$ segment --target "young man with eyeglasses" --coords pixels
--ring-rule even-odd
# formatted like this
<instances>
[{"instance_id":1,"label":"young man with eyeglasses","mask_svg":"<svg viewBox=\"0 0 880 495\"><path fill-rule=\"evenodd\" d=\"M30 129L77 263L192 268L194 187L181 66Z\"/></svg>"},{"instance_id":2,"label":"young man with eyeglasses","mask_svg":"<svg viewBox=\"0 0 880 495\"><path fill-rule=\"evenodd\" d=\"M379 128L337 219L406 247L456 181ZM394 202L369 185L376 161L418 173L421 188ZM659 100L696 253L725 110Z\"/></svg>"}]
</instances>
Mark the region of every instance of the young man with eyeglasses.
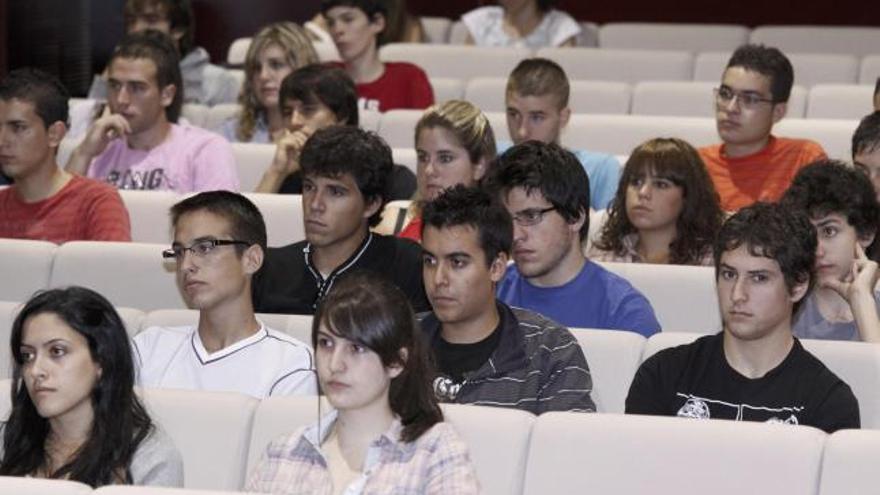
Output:
<instances>
[{"instance_id":1,"label":"young man with eyeglasses","mask_svg":"<svg viewBox=\"0 0 880 495\"><path fill-rule=\"evenodd\" d=\"M271 396L317 393L311 350L307 345L285 334L269 328L255 316L251 298L251 278L262 265L267 240L264 220L256 206L240 194L223 191L212 191L189 197L170 208L175 242L162 256L175 262L177 284L188 306L199 311L198 326L151 327L136 335L134 340L139 367L139 382L141 386L235 392L261 399Z\"/></svg>"},{"instance_id":2,"label":"young man with eyeglasses","mask_svg":"<svg viewBox=\"0 0 880 495\"><path fill-rule=\"evenodd\" d=\"M557 145L531 141L513 147L493 162L486 184L503 204L513 219L513 264L508 267L498 287L498 298L508 304L533 310L572 328L592 328L634 331L647 337L659 331L660 327L653 310L646 298L627 281L585 258L581 246L589 232L589 179L574 154Z\"/></svg>"},{"instance_id":3,"label":"young man with eyeglasses","mask_svg":"<svg viewBox=\"0 0 880 495\"><path fill-rule=\"evenodd\" d=\"M702 148L699 151L720 197L722 209L732 212L758 201L775 201L781 196L797 172L807 164L826 156L819 143L808 140L776 137L771 134L773 125L784 118L794 78L792 64L778 48L749 44L740 47L733 53L722 76L721 85L715 90L716 116L716 128L723 143Z\"/></svg>"},{"instance_id":4,"label":"young man with eyeglasses","mask_svg":"<svg viewBox=\"0 0 880 495\"><path fill-rule=\"evenodd\" d=\"M424 333L433 351L438 374L434 380L434 391L439 400L446 402L514 408L537 414L550 411L595 411L595 406L590 396L591 376L583 352L570 331L557 323L532 311L511 307L496 299L495 288L505 271L512 240L512 228L509 213L485 191L460 185L447 190L424 207L422 233L422 274L433 312L417 315Z\"/></svg>"},{"instance_id":5,"label":"young man with eyeglasses","mask_svg":"<svg viewBox=\"0 0 880 495\"><path fill-rule=\"evenodd\" d=\"M876 111L863 118L853 135L851 150L854 165L866 172L871 180L879 202L880 200L880 111Z\"/></svg>"}]
</instances>

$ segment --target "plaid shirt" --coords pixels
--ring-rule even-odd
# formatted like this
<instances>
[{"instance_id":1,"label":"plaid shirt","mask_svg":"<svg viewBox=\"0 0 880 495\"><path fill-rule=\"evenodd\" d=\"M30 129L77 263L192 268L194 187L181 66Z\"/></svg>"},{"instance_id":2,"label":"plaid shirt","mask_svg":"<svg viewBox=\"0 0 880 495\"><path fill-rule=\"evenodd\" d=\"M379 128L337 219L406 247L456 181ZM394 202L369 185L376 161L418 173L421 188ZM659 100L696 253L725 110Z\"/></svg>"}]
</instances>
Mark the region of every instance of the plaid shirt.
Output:
<instances>
[{"instance_id":1,"label":"plaid shirt","mask_svg":"<svg viewBox=\"0 0 880 495\"><path fill-rule=\"evenodd\" d=\"M287 494L330 495L336 493L347 495L364 494L389 494L479 494L480 487L466 446L450 424L442 422L436 424L411 443L404 443L398 438L403 427L396 418L391 427L371 444L366 454L363 474L342 492L333 487L331 476L317 438L326 439L335 423L336 411L322 418L319 423L292 434L283 436L270 443L260 462L251 474L247 484L247 491Z\"/></svg>"}]
</instances>

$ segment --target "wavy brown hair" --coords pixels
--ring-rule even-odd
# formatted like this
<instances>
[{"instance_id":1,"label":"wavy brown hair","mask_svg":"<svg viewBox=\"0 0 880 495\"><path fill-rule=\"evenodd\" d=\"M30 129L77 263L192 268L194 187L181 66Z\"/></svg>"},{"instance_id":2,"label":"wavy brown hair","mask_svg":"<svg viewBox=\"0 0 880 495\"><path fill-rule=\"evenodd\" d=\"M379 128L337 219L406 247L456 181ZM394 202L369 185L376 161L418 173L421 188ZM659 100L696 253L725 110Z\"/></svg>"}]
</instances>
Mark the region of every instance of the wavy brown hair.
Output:
<instances>
[{"instance_id":1,"label":"wavy brown hair","mask_svg":"<svg viewBox=\"0 0 880 495\"><path fill-rule=\"evenodd\" d=\"M318 63L319 59L308 32L298 24L291 22L278 22L263 27L255 36L247 51L245 62L245 78L238 100L242 108L236 131L236 136L240 141L249 142L253 136L257 121L261 119L266 119L266 110L257 98L253 82L253 76L259 69L259 62L258 57L264 48L272 44L276 44L285 52L287 60L293 70L311 64Z\"/></svg>"},{"instance_id":2,"label":"wavy brown hair","mask_svg":"<svg viewBox=\"0 0 880 495\"><path fill-rule=\"evenodd\" d=\"M696 150L685 141L674 138L656 138L645 142L635 148L627 161L615 196L609 208L608 218L596 243L597 248L623 256L626 250L622 240L626 235L637 232L626 214L626 202L627 190L630 184L650 173L656 177L665 179L682 188L683 207L676 223L676 236L669 247L669 264L698 264L711 249L724 218L718 195L704 164Z\"/></svg>"}]
</instances>

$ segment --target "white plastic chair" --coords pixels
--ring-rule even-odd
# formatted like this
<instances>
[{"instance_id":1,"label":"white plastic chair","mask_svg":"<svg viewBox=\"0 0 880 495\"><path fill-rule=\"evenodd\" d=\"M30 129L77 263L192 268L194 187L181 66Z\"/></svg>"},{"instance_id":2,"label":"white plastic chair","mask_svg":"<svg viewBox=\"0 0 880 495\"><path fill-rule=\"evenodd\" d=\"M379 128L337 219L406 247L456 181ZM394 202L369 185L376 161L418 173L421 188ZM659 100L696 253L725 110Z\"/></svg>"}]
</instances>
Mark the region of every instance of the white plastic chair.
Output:
<instances>
[{"instance_id":1,"label":"white plastic chair","mask_svg":"<svg viewBox=\"0 0 880 495\"><path fill-rule=\"evenodd\" d=\"M416 64L424 70L429 77L457 78L464 80L479 76L506 77L520 60L529 56L531 52L527 49L445 45L392 43L381 47L379 54L382 61L401 61Z\"/></svg>"},{"instance_id":2,"label":"white plastic chair","mask_svg":"<svg viewBox=\"0 0 880 495\"><path fill-rule=\"evenodd\" d=\"M874 87L867 85L841 85L824 84L815 86L810 90L807 110L807 118L861 119L872 110Z\"/></svg>"},{"instance_id":3,"label":"white plastic chair","mask_svg":"<svg viewBox=\"0 0 880 495\"><path fill-rule=\"evenodd\" d=\"M853 55L859 57L877 53L877 48L880 44L880 28L874 27L828 26L812 26L808 25L794 26L766 25L754 28L750 37L750 43L762 43L769 46L777 47L785 53L824 53Z\"/></svg>"},{"instance_id":4,"label":"white plastic chair","mask_svg":"<svg viewBox=\"0 0 880 495\"><path fill-rule=\"evenodd\" d=\"M625 401L632 380L641 361L641 357L646 340L643 336L633 332L612 330L572 328L571 331L578 341L586 358L590 371L593 387L591 396L599 412L624 413Z\"/></svg>"},{"instance_id":5,"label":"white plastic chair","mask_svg":"<svg viewBox=\"0 0 880 495\"><path fill-rule=\"evenodd\" d=\"M120 190L119 192L124 204L129 213L131 228L132 242L170 244L172 240L172 230L170 220L170 208L184 197L172 191L156 191Z\"/></svg>"},{"instance_id":6,"label":"white plastic chair","mask_svg":"<svg viewBox=\"0 0 880 495\"><path fill-rule=\"evenodd\" d=\"M652 23L606 23L599 30L599 46L604 48L627 49L647 49L701 51L710 51L733 50L747 42L750 30L746 26L729 24Z\"/></svg>"},{"instance_id":7,"label":"white plastic chair","mask_svg":"<svg viewBox=\"0 0 880 495\"><path fill-rule=\"evenodd\" d=\"M48 287L55 254L58 246L50 242L13 239L0 239L0 273L6 282L0 285L0 300L13 301L24 301L28 299L38 290Z\"/></svg>"},{"instance_id":8,"label":"white plastic chair","mask_svg":"<svg viewBox=\"0 0 880 495\"><path fill-rule=\"evenodd\" d=\"M569 79L612 81L634 83L645 80L675 80L682 81L691 80L694 64L693 55L684 51L656 50L634 50L591 48L545 48L537 51L536 56L548 58L557 62L564 68Z\"/></svg>"}]
</instances>

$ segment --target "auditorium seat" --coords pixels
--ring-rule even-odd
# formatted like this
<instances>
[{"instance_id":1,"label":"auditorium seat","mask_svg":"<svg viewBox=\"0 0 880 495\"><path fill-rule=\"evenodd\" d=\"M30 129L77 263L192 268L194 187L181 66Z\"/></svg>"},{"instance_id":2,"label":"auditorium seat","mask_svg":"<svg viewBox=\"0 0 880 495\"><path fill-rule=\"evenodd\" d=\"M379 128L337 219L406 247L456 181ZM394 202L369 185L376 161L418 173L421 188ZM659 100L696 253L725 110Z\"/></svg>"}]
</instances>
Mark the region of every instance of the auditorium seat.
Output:
<instances>
[{"instance_id":1,"label":"auditorium seat","mask_svg":"<svg viewBox=\"0 0 880 495\"><path fill-rule=\"evenodd\" d=\"M661 332L648 338L644 348L641 360L643 362L661 350L691 343L698 338L703 336L698 334L689 332L675 331L670 330Z\"/></svg>"},{"instance_id":2,"label":"auditorium seat","mask_svg":"<svg viewBox=\"0 0 880 495\"><path fill-rule=\"evenodd\" d=\"M222 103L209 108L204 118L203 128L219 133L221 127L225 121L238 115L241 110L241 105L237 103Z\"/></svg>"},{"instance_id":3,"label":"auditorium seat","mask_svg":"<svg viewBox=\"0 0 880 495\"><path fill-rule=\"evenodd\" d=\"M7 283L0 284L0 300L11 301L24 301L30 298L35 292L48 286L55 255L58 246L51 242L2 238L0 242L0 272Z\"/></svg>"},{"instance_id":4,"label":"auditorium seat","mask_svg":"<svg viewBox=\"0 0 880 495\"><path fill-rule=\"evenodd\" d=\"M75 138L63 138L59 146L56 160L61 168L65 167L72 153L80 143L83 137L83 135Z\"/></svg>"},{"instance_id":5,"label":"auditorium seat","mask_svg":"<svg viewBox=\"0 0 880 495\"><path fill-rule=\"evenodd\" d=\"M870 493L877 489L878 483L876 456L880 449L880 431L848 430L841 430L827 437L823 457L819 490L819 495L829 495Z\"/></svg>"},{"instance_id":6,"label":"auditorium seat","mask_svg":"<svg viewBox=\"0 0 880 495\"><path fill-rule=\"evenodd\" d=\"M677 116L690 117L707 117L714 118L716 109L714 90L718 86L718 82L701 81L681 82L674 81L664 82L646 81L635 85L633 92L632 114L637 115ZM803 118L806 107L806 89L799 86L794 86L789 99L786 117L793 118Z\"/></svg>"},{"instance_id":7,"label":"auditorium seat","mask_svg":"<svg viewBox=\"0 0 880 495\"><path fill-rule=\"evenodd\" d=\"M859 402L862 428L880 429L880 344L869 344L861 342L803 339L801 341L805 349L812 353L840 378L849 385Z\"/></svg>"},{"instance_id":8,"label":"auditorium seat","mask_svg":"<svg viewBox=\"0 0 880 495\"><path fill-rule=\"evenodd\" d=\"M808 88L817 84L839 83L844 84L854 84L858 78L859 60L852 55L838 54L829 54L791 53L785 52L794 69L794 84ZM722 76L732 52L702 52L697 55L694 66L694 80L720 82Z\"/></svg>"},{"instance_id":9,"label":"auditorium seat","mask_svg":"<svg viewBox=\"0 0 880 495\"><path fill-rule=\"evenodd\" d=\"M630 87L628 83L604 81L584 81L572 80L570 84L569 107L574 114L628 114L630 105ZM507 77L496 78L477 78L469 80L465 90L465 100L469 101L478 107L484 112L506 112L506 95Z\"/></svg>"},{"instance_id":10,"label":"auditorium seat","mask_svg":"<svg viewBox=\"0 0 880 495\"><path fill-rule=\"evenodd\" d=\"M646 80L672 80L685 81L690 80L693 73L693 55L685 51L655 50L634 50L591 48L545 48L537 51L536 55L554 60L562 66L571 80L596 80L634 83Z\"/></svg>"},{"instance_id":11,"label":"auditorium seat","mask_svg":"<svg viewBox=\"0 0 880 495\"><path fill-rule=\"evenodd\" d=\"M382 137L391 148L413 148L414 130L416 124L423 114L423 110L391 110L383 114L380 123L378 131L379 136Z\"/></svg>"},{"instance_id":12,"label":"auditorium seat","mask_svg":"<svg viewBox=\"0 0 880 495\"><path fill-rule=\"evenodd\" d=\"M417 170L418 160L417 153L412 144L406 148L392 148L392 154L393 160L395 164L404 166L410 170L413 174L417 174Z\"/></svg>"},{"instance_id":13,"label":"auditorium seat","mask_svg":"<svg viewBox=\"0 0 880 495\"><path fill-rule=\"evenodd\" d=\"M244 195L256 205L262 214L267 230L269 247L278 247L288 245L305 239L302 199L302 195L259 193L245 193Z\"/></svg>"},{"instance_id":14,"label":"auditorium seat","mask_svg":"<svg viewBox=\"0 0 880 495\"><path fill-rule=\"evenodd\" d=\"M858 120L822 119L784 119L773 127L773 135L809 139L816 141L823 147L827 155L831 158L849 161L851 157L851 137L858 125ZM869 108L870 103L865 106Z\"/></svg>"},{"instance_id":15,"label":"auditorium seat","mask_svg":"<svg viewBox=\"0 0 880 495\"><path fill-rule=\"evenodd\" d=\"M385 235L393 235L404 227L405 216L403 213L411 205L411 200L397 200L388 202L383 209L382 218L379 224L371 229L373 232Z\"/></svg>"},{"instance_id":16,"label":"auditorium seat","mask_svg":"<svg viewBox=\"0 0 880 495\"><path fill-rule=\"evenodd\" d=\"M29 477L20 477L0 476L0 493L10 495L90 495L94 490L88 485L82 483L65 480L47 479L40 479Z\"/></svg>"},{"instance_id":17,"label":"auditorium seat","mask_svg":"<svg viewBox=\"0 0 880 495\"><path fill-rule=\"evenodd\" d=\"M815 86L810 90L807 111L807 118L860 119L872 112L874 87L867 85L845 85L823 84Z\"/></svg>"},{"instance_id":18,"label":"auditorium seat","mask_svg":"<svg viewBox=\"0 0 880 495\"><path fill-rule=\"evenodd\" d=\"M421 16L420 20L428 43L435 44L443 44L447 43L452 22L449 18L443 17Z\"/></svg>"},{"instance_id":19,"label":"auditorium seat","mask_svg":"<svg viewBox=\"0 0 880 495\"><path fill-rule=\"evenodd\" d=\"M698 334L715 333L721 329L721 319L716 293L714 271L713 267L628 263L600 262L601 266L626 279L648 299L652 306L664 332L690 332Z\"/></svg>"},{"instance_id":20,"label":"auditorium seat","mask_svg":"<svg viewBox=\"0 0 880 495\"><path fill-rule=\"evenodd\" d=\"M859 83L862 84L874 86L880 75L880 55L870 55L863 58L861 64L860 68Z\"/></svg>"},{"instance_id":21,"label":"auditorium seat","mask_svg":"<svg viewBox=\"0 0 880 495\"><path fill-rule=\"evenodd\" d=\"M579 24L581 28L581 32L578 36L576 42L577 46L584 47L595 47L599 46L599 26L596 22L581 21Z\"/></svg>"},{"instance_id":22,"label":"auditorium seat","mask_svg":"<svg viewBox=\"0 0 880 495\"><path fill-rule=\"evenodd\" d=\"M276 396L263 399L258 403L254 413L246 460L246 473L250 474L262 458L267 446L274 440L284 435L293 433L316 422L332 409L325 399L320 400L320 408L318 396Z\"/></svg>"},{"instance_id":23,"label":"auditorium seat","mask_svg":"<svg viewBox=\"0 0 880 495\"><path fill-rule=\"evenodd\" d=\"M763 44L776 47L786 53L821 53L853 55L859 57L877 53L877 48L880 44L880 28L874 27L830 26L825 25L821 26L803 25L793 26L765 25L754 28L751 33L750 42Z\"/></svg>"},{"instance_id":24,"label":"auditorium seat","mask_svg":"<svg viewBox=\"0 0 880 495\"><path fill-rule=\"evenodd\" d=\"M151 311L144 316L140 326L140 331L155 326L167 327L180 326L197 326L199 321L199 311L186 309L168 309L164 310L157 310ZM281 332L286 330L288 323L288 315L278 314L256 314L257 318L267 325L268 327Z\"/></svg>"},{"instance_id":25,"label":"auditorium seat","mask_svg":"<svg viewBox=\"0 0 880 495\"><path fill-rule=\"evenodd\" d=\"M617 495L666 494L696 491L722 495L740 495L746 493L769 493L785 495L808 495L817 493L825 433L815 428L782 426L774 424L724 421L699 421L679 418L602 414L547 413L538 417L533 426L525 477L524 495L555 493L613 493Z\"/></svg>"},{"instance_id":26,"label":"auditorium seat","mask_svg":"<svg viewBox=\"0 0 880 495\"><path fill-rule=\"evenodd\" d=\"M131 228L132 242L171 244L172 238L172 232L170 218L170 208L183 198L180 194L170 191L119 190L120 195L129 213Z\"/></svg>"},{"instance_id":27,"label":"auditorium seat","mask_svg":"<svg viewBox=\"0 0 880 495\"><path fill-rule=\"evenodd\" d=\"M246 495L254 492L206 490L198 489L173 488L148 486L115 485L109 485L100 488L94 491L94 495Z\"/></svg>"},{"instance_id":28,"label":"auditorium seat","mask_svg":"<svg viewBox=\"0 0 880 495\"><path fill-rule=\"evenodd\" d=\"M341 58L335 45L333 42L325 42L314 41L313 46L321 63L332 62L340 62Z\"/></svg>"},{"instance_id":29,"label":"auditorium seat","mask_svg":"<svg viewBox=\"0 0 880 495\"><path fill-rule=\"evenodd\" d=\"M625 400L632 380L641 360L642 351L646 341L645 337L633 332L597 329L572 328L571 331L578 341L586 358L590 371L593 387L591 395L599 413L623 413Z\"/></svg>"},{"instance_id":30,"label":"auditorium seat","mask_svg":"<svg viewBox=\"0 0 880 495\"><path fill-rule=\"evenodd\" d=\"M182 106L180 117L184 119L191 125L206 128L208 128L205 123L210 107L201 104L193 103L187 103Z\"/></svg>"},{"instance_id":31,"label":"auditorium seat","mask_svg":"<svg viewBox=\"0 0 880 495\"><path fill-rule=\"evenodd\" d=\"M147 311L156 309L185 307L175 283L173 262L166 262L161 254L168 244L78 241L64 244L58 248L51 274L49 285L53 287L72 285L80 285L96 290L117 306L131 307Z\"/></svg>"},{"instance_id":32,"label":"auditorium seat","mask_svg":"<svg viewBox=\"0 0 880 495\"><path fill-rule=\"evenodd\" d=\"M272 164L276 149L274 145L270 144L244 143L232 143L232 149L235 160L241 191L246 192L253 191L257 186L264 172Z\"/></svg>"},{"instance_id":33,"label":"auditorium seat","mask_svg":"<svg viewBox=\"0 0 880 495\"><path fill-rule=\"evenodd\" d=\"M469 34L468 30L462 21L460 19L453 21L450 27L448 42L448 44L453 45L464 45L467 38Z\"/></svg>"},{"instance_id":34,"label":"auditorium seat","mask_svg":"<svg viewBox=\"0 0 880 495\"><path fill-rule=\"evenodd\" d=\"M10 353L10 341L13 322L22 305L22 302L4 301L0 301L0 380L12 377L13 356ZM5 415L0 417L5 418Z\"/></svg>"},{"instance_id":35,"label":"auditorium seat","mask_svg":"<svg viewBox=\"0 0 880 495\"><path fill-rule=\"evenodd\" d=\"M115 309L124 323L126 331L129 336L133 336L140 331L142 323L146 316L146 313L140 309L127 307L115 307Z\"/></svg>"},{"instance_id":36,"label":"auditorium seat","mask_svg":"<svg viewBox=\"0 0 880 495\"><path fill-rule=\"evenodd\" d=\"M682 50L695 52L704 51L730 51L747 42L749 35L749 28L741 25L725 24L656 23L621 23L605 23L599 30L599 46L603 48L624 49L637 49Z\"/></svg>"},{"instance_id":37,"label":"auditorium seat","mask_svg":"<svg viewBox=\"0 0 880 495\"><path fill-rule=\"evenodd\" d=\"M311 347L312 343L311 335L312 333L312 315L287 315L287 326L285 332L300 341L306 343Z\"/></svg>"},{"instance_id":38,"label":"auditorium seat","mask_svg":"<svg viewBox=\"0 0 880 495\"><path fill-rule=\"evenodd\" d=\"M383 61L397 61L414 63L423 69L429 77L468 79L476 77L505 77L521 59L530 56L530 50L523 48L498 48L467 46L396 43L392 43L382 47L378 54Z\"/></svg>"},{"instance_id":39,"label":"auditorium seat","mask_svg":"<svg viewBox=\"0 0 880 495\"><path fill-rule=\"evenodd\" d=\"M192 489L239 490L243 487L248 447L254 412L259 401L241 394L168 389L148 388L142 390L145 404L152 417L169 435L174 441L183 458L184 468L184 487Z\"/></svg>"},{"instance_id":40,"label":"auditorium seat","mask_svg":"<svg viewBox=\"0 0 880 495\"><path fill-rule=\"evenodd\" d=\"M429 79L433 90L435 103L441 103L450 100L461 100L464 94L464 83L462 80L455 78L433 77Z\"/></svg>"},{"instance_id":41,"label":"auditorium seat","mask_svg":"<svg viewBox=\"0 0 880 495\"><path fill-rule=\"evenodd\" d=\"M715 127L715 120L711 118L622 115L573 115L566 129L562 131L561 141L563 145L574 148L601 152L617 155L629 155L636 146L649 139L660 137L678 137L697 147L716 143L718 139Z\"/></svg>"},{"instance_id":42,"label":"auditorium seat","mask_svg":"<svg viewBox=\"0 0 880 495\"><path fill-rule=\"evenodd\" d=\"M227 54L226 63L230 66L242 66L245 64L247 52L252 41L252 37L242 37L234 40L230 45Z\"/></svg>"}]
</instances>

